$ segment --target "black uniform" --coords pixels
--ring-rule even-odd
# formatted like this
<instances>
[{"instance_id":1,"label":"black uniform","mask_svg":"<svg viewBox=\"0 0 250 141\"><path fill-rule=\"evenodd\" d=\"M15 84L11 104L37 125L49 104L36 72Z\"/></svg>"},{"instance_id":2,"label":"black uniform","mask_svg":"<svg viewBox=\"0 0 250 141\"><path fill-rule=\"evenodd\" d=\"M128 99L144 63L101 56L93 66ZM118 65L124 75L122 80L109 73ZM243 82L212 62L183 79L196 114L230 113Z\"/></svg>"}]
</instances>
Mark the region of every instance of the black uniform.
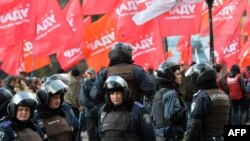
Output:
<instances>
[{"instance_id":1,"label":"black uniform","mask_svg":"<svg viewBox=\"0 0 250 141\"><path fill-rule=\"evenodd\" d=\"M129 88L132 93L132 98L136 101L142 102L143 100L143 96L147 96L147 97L152 99L155 93L155 85L148 75L147 74L142 67L133 64L132 57L132 49L131 45L124 43L118 43L114 45L112 49L109 53L109 58L110 60L109 67L100 72L97 76L96 79L95 83L92 89L90 94L91 98L95 100L96 104L101 105L105 104L103 85L108 76L115 75L121 76L122 78L126 80L129 86Z\"/></svg>"},{"instance_id":2,"label":"black uniform","mask_svg":"<svg viewBox=\"0 0 250 141\"><path fill-rule=\"evenodd\" d=\"M155 135L153 125L151 122L150 117L143 105L139 103L134 101L131 96L130 90L129 90L127 82L119 76L114 75L109 77L104 84L104 88L106 91L106 95L105 95L107 102L102 108L100 113L99 120L99 129L101 141L155 141ZM111 98L111 94L115 93L119 98L121 103L117 104L112 102Z\"/></svg>"},{"instance_id":3,"label":"black uniform","mask_svg":"<svg viewBox=\"0 0 250 141\"><path fill-rule=\"evenodd\" d=\"M214 139L217 141L223 140L223 134L224 124L228 124L229 118L230 104L228 95L224 92L219 89L216 82L216 71L210 65L206 64L198 64L193 66L192 66L186 75L190 75L193 81L196 85L199 90L196 94L194 94L191 106L190 120L189 121L187 131L185 137L187 141L208 141Z\"/></svg>"}]
</instances>

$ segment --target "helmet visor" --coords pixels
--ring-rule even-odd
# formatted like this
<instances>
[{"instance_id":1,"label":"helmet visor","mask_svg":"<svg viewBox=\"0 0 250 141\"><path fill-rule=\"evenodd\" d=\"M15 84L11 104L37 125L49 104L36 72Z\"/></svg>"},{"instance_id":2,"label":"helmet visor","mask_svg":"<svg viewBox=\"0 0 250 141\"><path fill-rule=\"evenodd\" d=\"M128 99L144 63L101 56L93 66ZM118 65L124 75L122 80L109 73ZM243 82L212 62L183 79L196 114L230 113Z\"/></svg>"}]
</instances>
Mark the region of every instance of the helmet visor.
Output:
<instances>
[{"instance_id":1,"label":"helmet visor","mask_svg":"<svg viewBox=\"0 0 250 141\"><path fill-rule=\"evenodd\" d=\"M20 92L22 93L15 94L12 99L12 103L17 104L18 104L23 101L30 101L28 100L35 101L37 103L38 103L37 100L36 96L34 94L27 92Z\"/></svg>"},{"instance_id":2,"label":"helmet visor","mask_svg":"<svg viewBox=\"0 0 250 141\"><path fill-rule=\"evenodd\" d=\"M44 86L45 88L49 93L54 94L58 91L64 89L68 88L67 87L61 80L54 80L49 82Z\"/></svg>"}]
</instances>

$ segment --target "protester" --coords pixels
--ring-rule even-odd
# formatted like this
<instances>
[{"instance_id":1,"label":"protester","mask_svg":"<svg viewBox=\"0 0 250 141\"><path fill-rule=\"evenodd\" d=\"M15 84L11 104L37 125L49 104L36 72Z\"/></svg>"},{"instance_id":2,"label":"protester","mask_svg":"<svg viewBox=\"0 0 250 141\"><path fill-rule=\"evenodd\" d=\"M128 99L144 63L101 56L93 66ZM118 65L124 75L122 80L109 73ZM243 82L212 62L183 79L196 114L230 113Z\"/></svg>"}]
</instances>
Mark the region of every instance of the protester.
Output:
<instances>
[{"instance_id":1,"label":"protester","mask_svg":"<svg viewBox=\"0 0 250 141\"><path fill-rule=\"evenodd\" d=\"M248 99L246 89L245 90L246 86L245 81L243 76L241 73L240 68L237 64L233 64L228 75L226 75L225 80L222 80L222 84L225 92L229 94L230 99L231 103L231 109L230 120L230 124L234 124L236 125L240 124L244 124L247 122L248 104Z\"/></svg>"},{"instance_id":2,"label":"protester","mask_svg":"<svg viewBox=\"0 0 250 141\"><path fill-rule=\"evenodd\" d=\"M94 102L90 97L90 92L94 84L96 75L95 70L91 68L88 68L85 73L86 73L86 77L83 82L81 88L80 94L81 98L81 103L82 103L84 107L84 111L86 120L86 123L87 133L89 141L99 141L98 130L98 109Z\"/></svg>"}]
</instances>

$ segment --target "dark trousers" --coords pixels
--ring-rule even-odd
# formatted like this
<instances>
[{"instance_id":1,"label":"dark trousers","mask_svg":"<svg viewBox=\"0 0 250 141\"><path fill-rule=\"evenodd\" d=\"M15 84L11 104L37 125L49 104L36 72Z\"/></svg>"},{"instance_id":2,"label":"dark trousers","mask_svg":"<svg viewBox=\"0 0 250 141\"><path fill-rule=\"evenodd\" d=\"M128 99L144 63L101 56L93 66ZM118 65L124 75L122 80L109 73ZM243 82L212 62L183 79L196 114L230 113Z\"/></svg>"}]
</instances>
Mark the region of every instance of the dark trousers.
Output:
<instances>
[{"instance_id":1,"label":"dark trousers","mask_svg":"<svg viewBox=\"0 0 250 141\"><path fill-rule=\"evenodd\" d=\"M98 118L96 117L86 117L86 121L87 133L89 140L90 141L99 141L100 139L99 140L98 129Z\"/></svg>"}]
</instances>

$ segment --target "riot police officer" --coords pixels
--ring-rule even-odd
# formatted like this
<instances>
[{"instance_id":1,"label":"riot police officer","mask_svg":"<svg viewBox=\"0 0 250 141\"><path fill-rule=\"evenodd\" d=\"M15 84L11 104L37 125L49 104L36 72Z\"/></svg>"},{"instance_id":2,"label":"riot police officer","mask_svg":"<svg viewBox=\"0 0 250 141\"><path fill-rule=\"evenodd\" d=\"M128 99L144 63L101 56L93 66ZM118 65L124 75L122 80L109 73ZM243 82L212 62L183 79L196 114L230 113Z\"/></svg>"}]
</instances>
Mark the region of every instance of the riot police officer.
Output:
<instances>
[{"instance_id":1,"label":"riot police officer","mask_svg":"<svg viewBox=\"0 0 250 141\"><path fill-rule=\"evenodd\" d=\"M5 116L7 116L7 106L13 96L13 95L8 89L4 88L0 88L0 119Z\"/></svg>"},{"instance_id":2,"label":"riot police officer","mask_svg":"<svg viewBox=\"0 0 250 141\"><path fill-rule=\"evenodd\" d=\"M216 80L216 72L211 65L207 64L196 64L191 67L187 71L185 75L187 76L191 76L193 82L196 86L198 91L193 95L193 101L192 99L190 118L188 125L187 131L185 137L187 141L208 141L212 140L221 141L223 140L223 131L224 125L228 123L229 118L230 104L229 98L227 94L218 88Z\"/></svg>"},{"instance_id":3,"label":"riot police officer","mask_svg":"<svg viewBox=\"0 0 250 141\"><path fill-rule=\"evenodd\" d=\"M71 107L67 104L63 102L63 98L66 91L67 87L61 80L57 79L49 79L43 83L41 87L37 92L38 100L40 101L40 105L38 106L37 111L35 114L34 119L41 128L45 134L45 137L49 139L47 140L60 141L73 141L75 137L76 136L74 131L78 128L79 124L76 118L73 113Z\"/></svg>"},{"instance_id":4,"label":"riot police officer","mask_svg":"<svg viewBox=\"0 0 250 141\"><path fill-rule=\"evenodd\" d=\"M106 97L107 102L101 109L99 120L100 125L99 126L101 141L117 141L121 140L126 141L155 141L154 129L150 119L150 117L143 105L139 103L134 101L131 96L131 93L125 80L119 76L113 75L115 76L109 76L104 85L106 92L105 99Z\"/></svg>"},{"instance_id":5,"label":"riot police officer","mask_svg":"<svg viewBox=\"0 0 250 141\"><path fill-rule=\"evenodd\" d=\"M126 81L129 85L129 89L130 89L132 93L132 97L135 101L139 101L142 102L143 100L143 96L147 96L147 97L152 99L155 93L155 85L148 75L147 74L142 67L133 64L132 55L132 51L133 49L131 45L127 43L118 42L117 44L116 42L109 53L109 61L110 59L109 67L103 70L97 75L95 83L92 89L90 94L93 100L94 99L98 105L102 105L105 102L103 85L108 76L114 75L118 75L125 79Z\"/></svg>"},{"instance_id":6,"label":"riot police officer","mask_svg":"<svg viewBox=\"0 0 250 141\"><path fill-rule=\"evenodd\" d=\"M186 124L186 111L187 111L184 105L184 101L182 100L182 96L178 89L180 84L181 84L181 78L182 78L179 65L171 61L168 60L159 65L157 72L157 76L158 76L157 80L160 87L160 90L157 92L153 101L153 118L156 128L156 141L178 141L182 139L183 138Z\"/></svg>"},{"instance_id":7,"label":"riot police officer","mask_svg":"<svg viewBox=\"0 0 250 141\"><path fill-rule=\"evenodd\" d=\"M35 108L37 104L37 99L36 101L35 95L29 92L24 91L18 93L13 96L7 108L8 108L8 116L3 119L0 124L0 141L14 141L18 140L23 141L29 141L27 140L34 141L42 141L43 139L43 135L40 129L31 120L32 116L33 118Z\"/></svg>"}]
</instances>

